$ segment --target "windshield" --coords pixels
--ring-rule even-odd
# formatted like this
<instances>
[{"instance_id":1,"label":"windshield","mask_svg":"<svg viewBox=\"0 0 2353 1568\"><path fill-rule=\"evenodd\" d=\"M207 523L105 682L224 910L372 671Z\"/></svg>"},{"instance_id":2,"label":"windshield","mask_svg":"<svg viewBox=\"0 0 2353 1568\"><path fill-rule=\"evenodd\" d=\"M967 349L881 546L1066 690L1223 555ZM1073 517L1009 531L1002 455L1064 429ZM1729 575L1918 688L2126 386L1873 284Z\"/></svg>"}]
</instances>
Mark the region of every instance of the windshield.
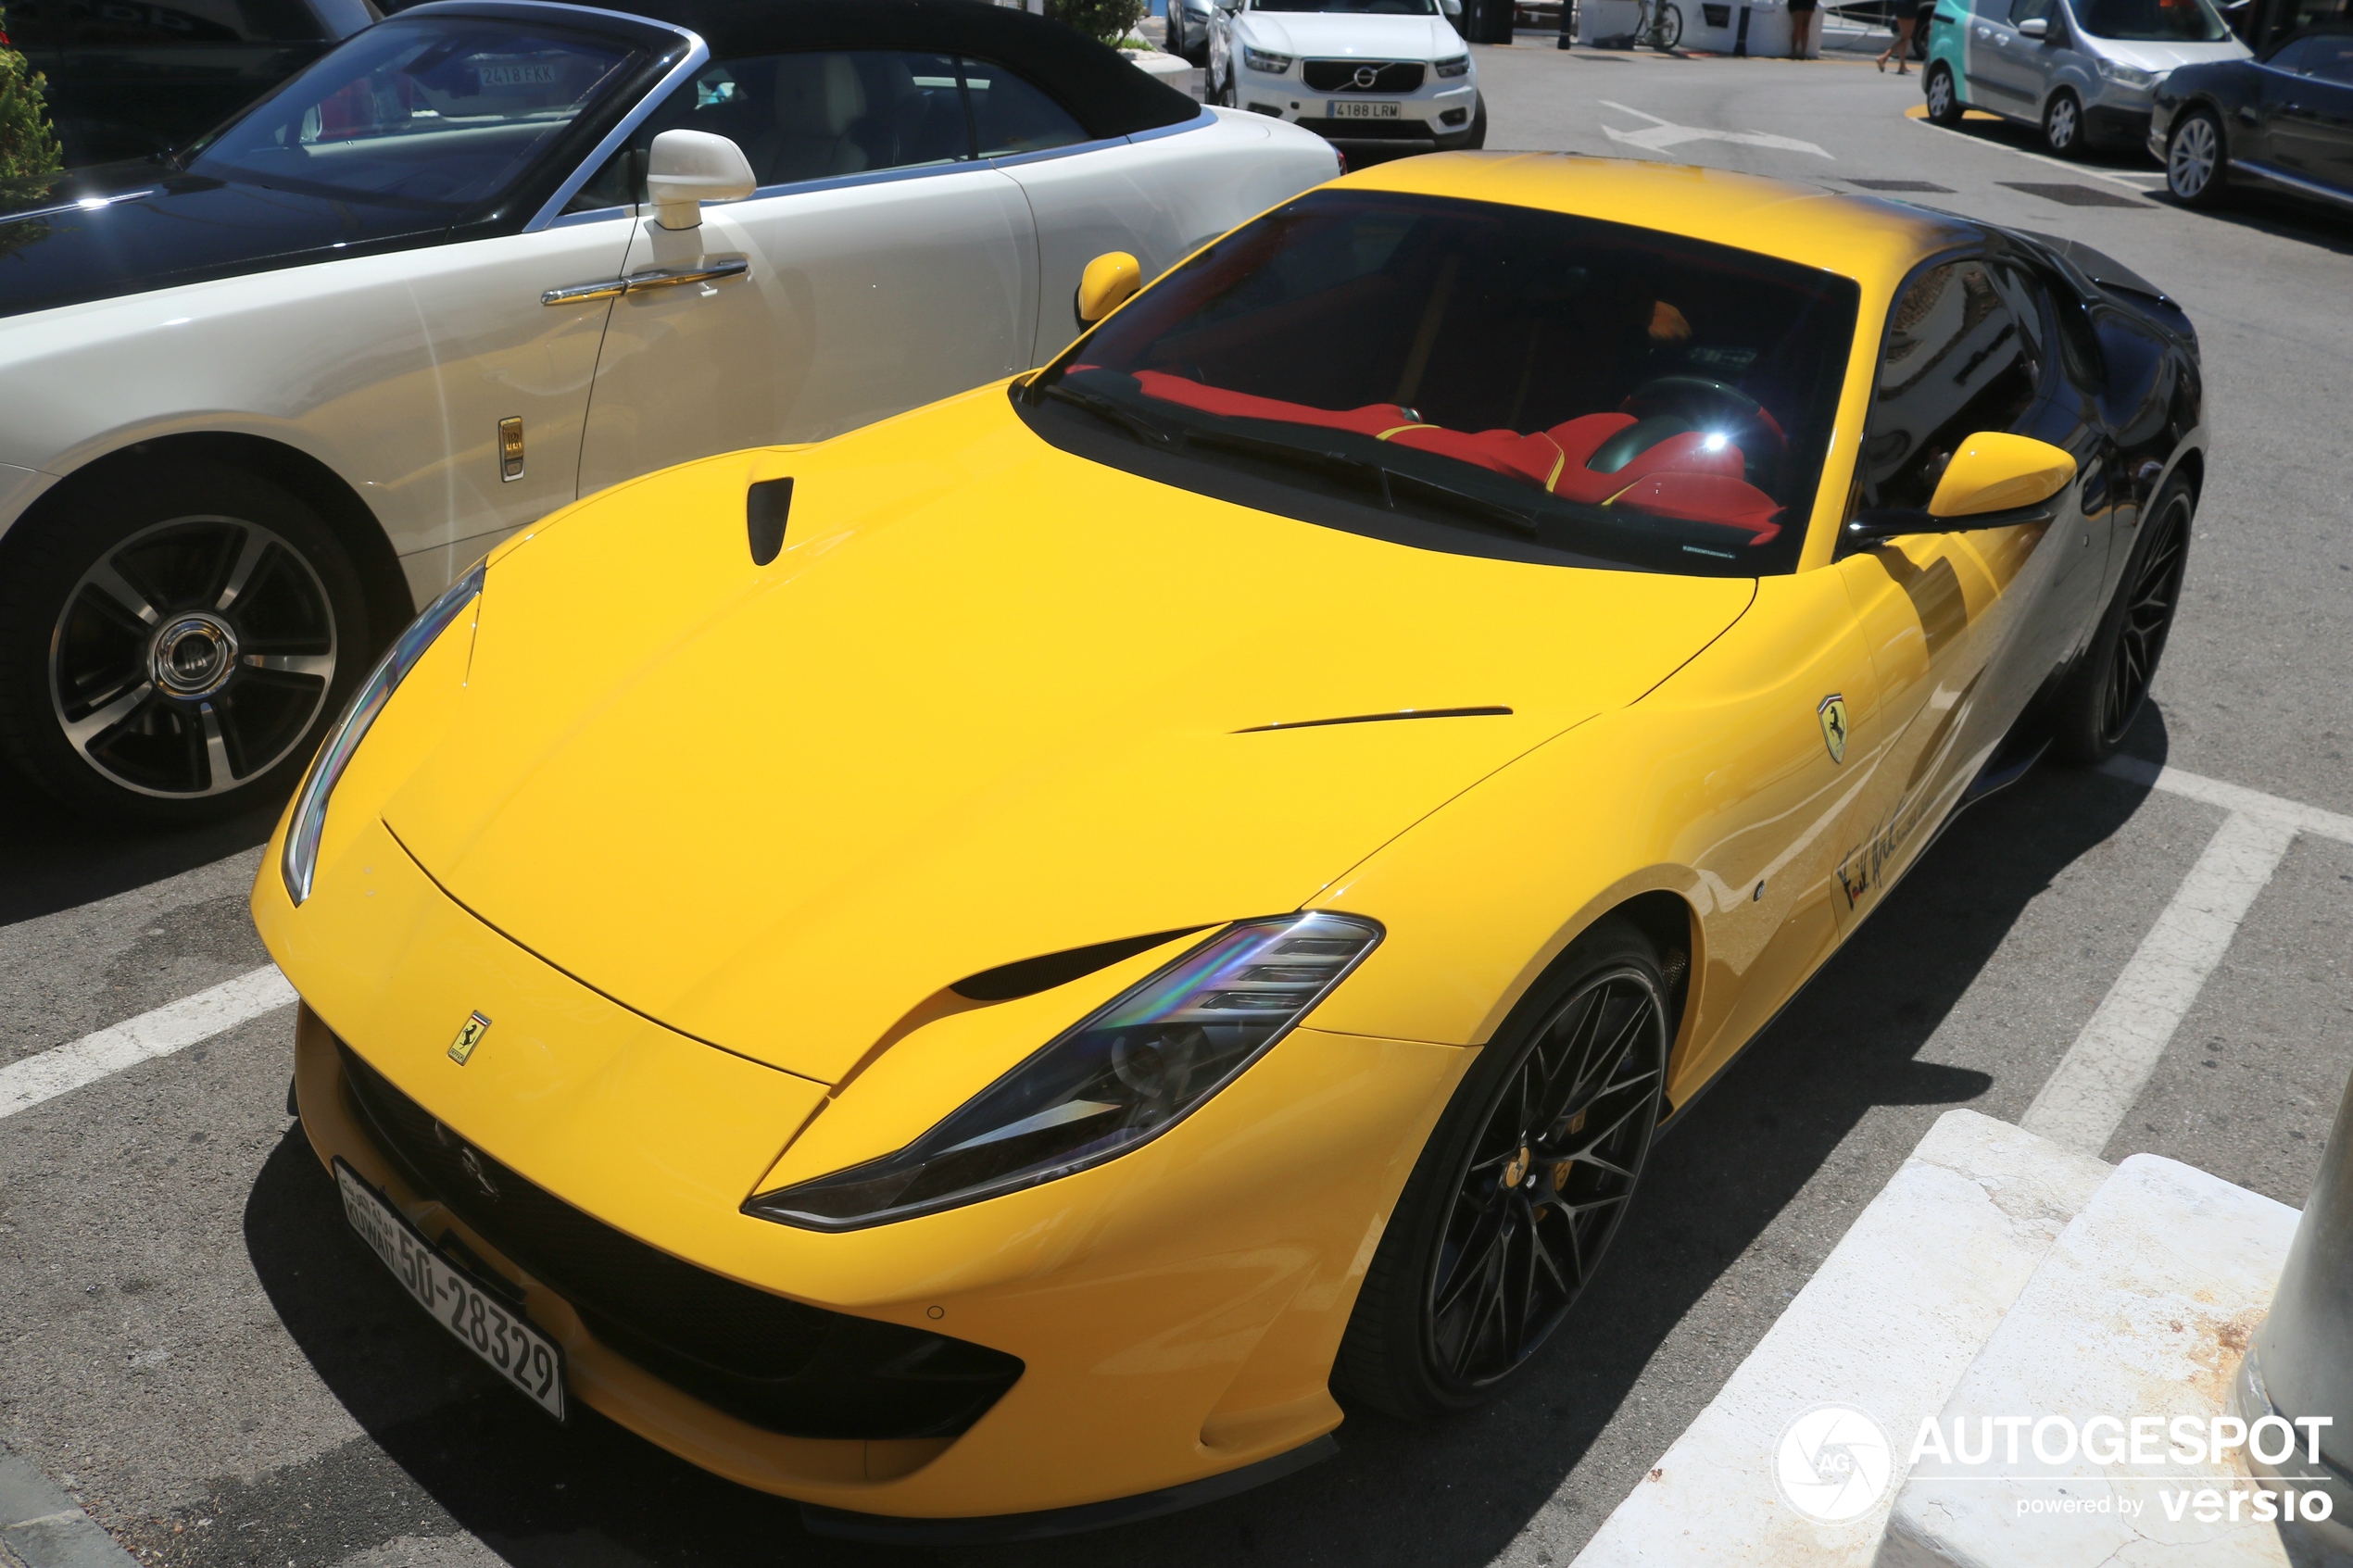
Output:
<instances>
[{"instance_id":1,"label":"windshield","mask_svg":"<svg viewBox=\"0 0 2353 1568\"><path fill-rule=\"evenodd\" d=\"M2208 0L2080 0L2078 19L2084 32L2095 37L2125 42L2219 43L2232 34Z\"/></svg>"},{"instance_id":2,"label":"windshield","mask_svg":"<svg viewBox=\"0 0 2353 1568\"><path fill-rule=\"evenodd\" d=\"M189 170L340 199L455 213L492 201L519 181L541 151L620 85L637 56L624 44L499 20L439 18L387 20L340 47L202 149Z\"/></svg>"},{"instance_id":3,"label":"windshield","mask_svg":"<svg viewBox=\"0 0 2353 1568\"><path fill-rule=\"evenodd\" d=\"M1250 9L1278 12L1315 12L1395 15L1434 15L1439 9L1433 0L1252 0Z\"/></svg>"},{"instance_id":4,"label":"windshield","mask_svg":"<svg viewBox=\"0 0 2353 1568\"><path fill-rule=\"evenodd\" d=\"M1309 194L1241 229L1177 270L1083 341L1022 394L1036 429L1083 455L1268 510L1455 553L1720 575L1793 571L1851 350L1858 292L1853 282L1761 256L1587 218L1452 199L1331 190Z\"/></svg>"}]
</instances>

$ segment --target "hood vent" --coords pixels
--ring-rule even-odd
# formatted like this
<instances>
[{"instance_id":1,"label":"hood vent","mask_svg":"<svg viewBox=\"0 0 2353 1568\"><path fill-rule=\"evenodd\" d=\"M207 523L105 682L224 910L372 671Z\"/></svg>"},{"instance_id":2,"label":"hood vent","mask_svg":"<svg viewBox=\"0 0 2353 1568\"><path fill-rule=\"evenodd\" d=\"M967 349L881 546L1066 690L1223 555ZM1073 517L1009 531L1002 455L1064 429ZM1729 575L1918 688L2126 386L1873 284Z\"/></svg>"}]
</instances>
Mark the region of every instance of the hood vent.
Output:
<instances>
[{"instance_id":1,"label":"hood vent","mask_svg":"<svg viewBox=\"0 0 2353 1568\"><path fill-rule=\"evenodd\" d=\"M1511 716L1512 708L1499 705L1422 709L1403 709L1387 712L1273 722L1230 732L1238 734L1325 726L1417 720L1488 716Z\"/></svg>"},{"instance_id":2,"label":"hood vent","mask_svg":"<svg viewBox=\"0 0 2353 1568\"><path fill-rule=\"evenodd\" d=\"M1030 958L975 973L949 987L958 996L974 1002L993 1003L1016 999L1060 986L1202 927L1193 927L1116 940Z\"/></svg>"}]
</instances>

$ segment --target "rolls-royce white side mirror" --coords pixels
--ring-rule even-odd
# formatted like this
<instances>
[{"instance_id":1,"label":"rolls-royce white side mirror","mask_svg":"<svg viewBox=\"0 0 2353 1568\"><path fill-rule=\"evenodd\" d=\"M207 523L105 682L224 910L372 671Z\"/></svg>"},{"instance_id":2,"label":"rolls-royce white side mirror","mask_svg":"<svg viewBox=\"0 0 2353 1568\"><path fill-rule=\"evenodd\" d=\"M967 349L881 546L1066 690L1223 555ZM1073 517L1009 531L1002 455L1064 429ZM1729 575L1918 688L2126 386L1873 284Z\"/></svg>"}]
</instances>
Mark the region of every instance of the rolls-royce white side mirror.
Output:
<instances>
[{"instance_id":1,"label":"rolls-royce white side mirror","mask_svg":"<svg viewBox=\"0 0 2353 1568\"><path fill-rule=\"evenodd\" d=\"M673 231L689 230L700 225L699 205L704 201L736 201L750 195L758 183L744 154L731 139L713 133L681 129L662 132L654 138L648 155L647 184L659 226Z\"/></svg>"}]
</instances>

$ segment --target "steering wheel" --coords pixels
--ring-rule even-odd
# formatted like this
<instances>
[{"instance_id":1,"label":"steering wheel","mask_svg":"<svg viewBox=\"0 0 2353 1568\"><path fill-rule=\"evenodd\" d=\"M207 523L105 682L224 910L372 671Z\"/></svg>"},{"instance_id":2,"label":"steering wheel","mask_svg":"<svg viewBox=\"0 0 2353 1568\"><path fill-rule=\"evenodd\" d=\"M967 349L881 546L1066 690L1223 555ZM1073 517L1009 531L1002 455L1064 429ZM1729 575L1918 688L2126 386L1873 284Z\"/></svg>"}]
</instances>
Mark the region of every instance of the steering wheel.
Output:
<instances>
[{"instance_id":1,"label":"steering wheel","mask_svg":"<svg viewBox=\"0 0 2353 1568\"><path fill-rule=\"evenodd\" d=\"M1744 460L1744 475L1753 485L1761 474L1770 478L1788 454L1788 440L1780 426L1758 401L1731 385L1705 377L1678 374L1656 378L1633 391L1621 405L1621 410L1642 420L1663 417L1685 420L1693 430L1729 422L1743 431L1739 442ZM1765 436L1767 449L1759 453L1746 433L1754 431Z\"/></svg>"}]
</instances>

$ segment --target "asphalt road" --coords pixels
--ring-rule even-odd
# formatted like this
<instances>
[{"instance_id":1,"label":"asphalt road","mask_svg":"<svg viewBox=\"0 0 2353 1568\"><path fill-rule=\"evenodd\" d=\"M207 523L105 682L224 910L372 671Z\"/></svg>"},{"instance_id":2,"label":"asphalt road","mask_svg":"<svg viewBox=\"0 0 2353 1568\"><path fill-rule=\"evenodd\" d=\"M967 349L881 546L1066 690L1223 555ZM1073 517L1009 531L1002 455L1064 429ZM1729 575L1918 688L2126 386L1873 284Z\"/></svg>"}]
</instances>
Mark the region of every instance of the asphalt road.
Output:
<instances>
[{"instance_id":1,"label":"asphalt road","mask_svg":"<svg viewBox=\"0 0 2353 1568\"><path fill-rule=\"evenodd\" d=\"M707 1479L586 1412L560 1431L482 1374L396 1291L343 1225L329 1186L283 1114L291 1018L283 1010L0 1121L0 1438L66 1488L141 1560L192 1564L979 1563L1564 1564L1716 1390L1941 1110L1961 1105L2015 1121L2103 997L2219 824L2218 809L2097 775L2045 768L1962 819L1874 919L1661 1148L1612 1266L1529 1383L1481 1413L1417 1428L1352 1415L1338 1460L1253 1494L1148 1525L1021 1549L871 1553L807 1538L789 1506ZM2128 261L2185 302L2206 344L2215 445L2183 614L2133 753L2340 812L2353 812L2353 539L2347 521L2353 228L2280 207L2197 216L2148 197L2155 173L2130 157L2057 168L1995 125L1946 132L1906 118L1918 86L1858 62L1679 60L1532 46L1480 50L1494 147L1660 157L1847 186L1918 181L1910 198L2091 242ZM2156 1151L2300 1204L2353 1053L2353 847L2307 836L2294 846L2105 1154ZM243 909L263 822L166 839L89 832L0 783L0 1065L167 1003L266 961Z\"/></svg>"}]
</instances>

